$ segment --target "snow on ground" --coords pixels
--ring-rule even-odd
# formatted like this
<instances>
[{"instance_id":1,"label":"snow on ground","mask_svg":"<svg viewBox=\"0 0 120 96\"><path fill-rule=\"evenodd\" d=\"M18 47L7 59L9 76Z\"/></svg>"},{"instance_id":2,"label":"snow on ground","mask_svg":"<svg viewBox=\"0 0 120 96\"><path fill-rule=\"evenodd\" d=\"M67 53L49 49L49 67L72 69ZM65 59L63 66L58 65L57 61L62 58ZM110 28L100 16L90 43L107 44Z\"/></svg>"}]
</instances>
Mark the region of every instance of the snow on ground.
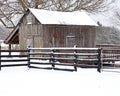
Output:
<instances>
[{"instance_id":1,"label":"snow on ground","mask_svg":"<svg viewBox=\"0 0 120 96\"><path fill-rule=\"evenodd\" d=\"M30 69L26 67L10 67L6 68L2 68L2 69L0 72L0 96L81 96L79 95L86 96L120 96L120 91L119 93L120 85L120 69L109 69L109 71L105 70L101 73L98 73L96 69L86 69L78 68L78 70L77 72L59 71L52 70L34 69ZM115 72L110 72L110 70L112 70Z\"/></svg>"}]
</instances>

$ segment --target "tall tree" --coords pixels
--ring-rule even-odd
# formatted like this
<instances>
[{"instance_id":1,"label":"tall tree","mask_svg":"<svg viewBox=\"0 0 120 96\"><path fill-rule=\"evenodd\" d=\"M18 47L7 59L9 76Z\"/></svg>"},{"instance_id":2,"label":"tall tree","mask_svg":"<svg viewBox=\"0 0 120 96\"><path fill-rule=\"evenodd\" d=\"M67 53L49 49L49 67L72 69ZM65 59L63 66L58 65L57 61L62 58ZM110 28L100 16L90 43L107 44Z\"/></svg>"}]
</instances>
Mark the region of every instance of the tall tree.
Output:
<instances>
[{"instance_id":1,"label":"tall tree","mask_svg":"<svg viewBox=\"0 0 120 96\"><path fill-rule=\"evenodd\" d=\"M107 6L111 4L116 0L0 0L0 21L2 22L4 26L9 27L14 27L15 25L14 21L11 19L17 14L23 14L27 9L28 8L33 8L46 9L50 10L65 11L71 11L86 10L88 12L97 12L104 11L109 7Z\"/></svg>"}]
</instances>

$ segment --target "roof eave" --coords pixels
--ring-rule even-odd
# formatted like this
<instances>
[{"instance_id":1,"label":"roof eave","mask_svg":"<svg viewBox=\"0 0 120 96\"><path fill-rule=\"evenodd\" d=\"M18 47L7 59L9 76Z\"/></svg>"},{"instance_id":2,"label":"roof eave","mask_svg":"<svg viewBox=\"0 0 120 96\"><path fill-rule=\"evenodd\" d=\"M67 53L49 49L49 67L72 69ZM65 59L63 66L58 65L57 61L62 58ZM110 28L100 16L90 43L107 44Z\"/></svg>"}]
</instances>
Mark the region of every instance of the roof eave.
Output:
<instances>
[{"instance_id":1,"label":"roof eave","mask_svg":"<svg viewBox=\"0 0 120 96\"><path fill-rule=\"evenodd\" d=\"M4 41L5 44L9 44L11 39L14 35L15 34L17 33L15 32L19 32L16 30L19 30L19 27L22 21L22 20L27 13L31 11L28 9L27 9L26 13L22 16L18 23L13 30L7 37Z\"/></svg>"},{"instance_id":2,"label":"roof eave","mask_svg":"<svg viewBox=\"0 0 120 96\"><path fill-rule=\"evenodd\" d=\"M9 44L9 43L11 39L16 33L17 31L18 33L19 28L18 24L14 29L8 36L4 41L5 44Z\"/></svg>"}]
</instances>

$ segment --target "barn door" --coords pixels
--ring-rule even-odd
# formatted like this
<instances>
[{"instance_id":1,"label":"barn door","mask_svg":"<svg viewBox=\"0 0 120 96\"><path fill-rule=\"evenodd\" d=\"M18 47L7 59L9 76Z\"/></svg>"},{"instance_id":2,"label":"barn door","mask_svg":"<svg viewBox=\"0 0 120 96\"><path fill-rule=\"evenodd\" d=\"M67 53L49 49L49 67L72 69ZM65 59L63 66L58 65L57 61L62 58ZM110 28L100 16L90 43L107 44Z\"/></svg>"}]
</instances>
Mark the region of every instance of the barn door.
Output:
<instances>
[{"instance_id":1,"label":"barn door","mask_svg":"<svg viewBox=\"0 0 120 96\"><path fill-rule=\"evenodd\" d=\"M74 47L76 44L75 40L76 42L75 37L75 36L66 36L66 47Z\"/></svg>"}]
</instances>

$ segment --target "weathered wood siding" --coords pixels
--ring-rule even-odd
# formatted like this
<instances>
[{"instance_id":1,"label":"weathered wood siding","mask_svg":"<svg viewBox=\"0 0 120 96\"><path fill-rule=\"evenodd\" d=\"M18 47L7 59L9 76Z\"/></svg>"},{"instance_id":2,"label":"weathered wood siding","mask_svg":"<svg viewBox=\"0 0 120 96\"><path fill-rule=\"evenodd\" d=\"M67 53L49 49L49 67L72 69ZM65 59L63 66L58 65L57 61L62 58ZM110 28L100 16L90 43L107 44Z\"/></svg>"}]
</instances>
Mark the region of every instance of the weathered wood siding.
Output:
<instances>
[{"instance_id":1,"label":"weathered wood siding","mask_svg":"<svg viewBox=\"0 0 120 96\"><path fill-rule=\"evenodd\" d=\"M20 47L23 49L27 49L25 48L29 46L34 47L42 47L43 45L43 41L42 43L43 39L43 35L41 31L42 31L41 28L42 30L42 26L40 25L24 25L20 27L20 33L19 37L20 35L19 42L20 40L19 44L20 42Z\"/></svg>"},{"instance_id":2,"label":"weathered wood siding","mask_svg":"<svg viewBox=\"0 0 120 96\"><path fill-rule=\"evenodd\" d=\"M39 23L38 22L34 17L32 17L33 21L31 24L27 24L27 17L28 16L24 17L20 26L19 35L19 39L20 43L19 41L20 47L20 49L25 49L29 46L34 47L42 47L43 45L43 30L41 29L43 29L41 24Z\"/></svg>"},{"instance_id":3,"label":"weathered wood siding","mask_svg":"<svg viewBox=\"0 0 120 96\"><path fill-rule=\"evenodd\" d=\"M27 14L26 17L24 17L20 26L19 33L19 39L20 49L25 49L29 46L34 47L74 47L72 46L77 45L79 47L94 47L95 33L95 27L89 26L72 25L43 25L34 18L34 16L32 16L32 22L30 23L27 22Z\"/></svg>"},{"instance_id":4,"label":"weathered wood siding","mask_svg":"<svg viewBox=\"0 0 120 96\"><path fill-rule=\"evenodd\" d=\"M73 47L75 45L77 45L79 47L94 47L95 33L95 28L90 26L79 26L75 25L77 26L73 25L44 25L43 28L43 35L44 39L43 37L44 45L43 43L44 47ZM69 46L69 44L67 44L67 38L68 36L72 38L73 35L75 38L74 45L72 46Z\"/></svg>"}]
</instances>

